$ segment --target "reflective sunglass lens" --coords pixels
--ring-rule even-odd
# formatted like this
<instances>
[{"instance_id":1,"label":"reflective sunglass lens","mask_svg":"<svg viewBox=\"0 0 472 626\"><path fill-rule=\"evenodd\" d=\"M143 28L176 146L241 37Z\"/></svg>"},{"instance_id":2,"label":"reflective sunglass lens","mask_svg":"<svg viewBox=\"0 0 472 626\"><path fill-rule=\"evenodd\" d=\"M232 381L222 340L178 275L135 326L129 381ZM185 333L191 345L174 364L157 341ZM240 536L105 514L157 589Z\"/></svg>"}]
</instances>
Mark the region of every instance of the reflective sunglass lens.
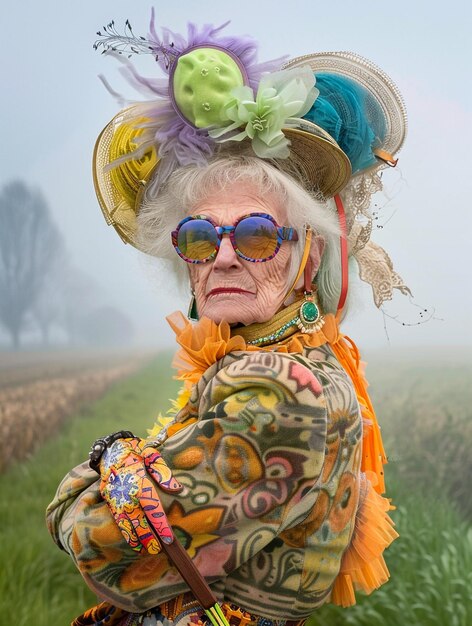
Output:
<instances>
[{"instance_id":1,"label":"reflective sunglass lens","mask_svg":"<svg viewBox=\"0 0 472 626\"><path fill-rule=\"evenodd\" d=\"M267 259L273 255L277 248L277 230L275 224L270 220L264 217L254 216L242 219L236 227L234 233L234 240L239 251L245 256L251 259L258 260Z\"/></svg>"},{"instance_id":2,"label":"reflective sunglass lens","mask_svg":"<svg viewBox=\"0 0 472 626\"><path fill-rule=\"evenodd\" d=\"M190 260L200 261L208 258L214 253L218 246L218 238L217 233L212 224L207 221L198 219L194 219L186 222L179 228L177 239L177 244L181 253Z\"/></svg>"}]
</instances>

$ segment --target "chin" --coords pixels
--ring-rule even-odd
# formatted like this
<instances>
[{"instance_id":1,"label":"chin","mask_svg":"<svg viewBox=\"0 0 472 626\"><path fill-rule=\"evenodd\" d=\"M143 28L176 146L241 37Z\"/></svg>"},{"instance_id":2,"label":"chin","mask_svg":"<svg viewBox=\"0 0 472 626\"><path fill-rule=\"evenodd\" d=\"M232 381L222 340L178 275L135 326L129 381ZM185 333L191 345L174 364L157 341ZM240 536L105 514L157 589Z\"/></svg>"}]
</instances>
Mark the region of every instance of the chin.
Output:
<instances>
[{"instance_id":1,"label":"chin","mask_svg":"<svg viewBox=\"0 0 472 626\"><path fill-rule=\"evenodd\" d=\"M243 323L243 324L247 325L247 322L240 319L242 316L237 314L237 312L233 311L220 311L218 307L213 307L210 309L204 311L202 315L209 318L213 321L218 324L224 321L232 325L233 324Z\"/></svg>"},{"instance_id":2,"label":"chin","mask_svg":"<svg viewBox=\"0 0 472 626\"><path fill-rule=\"evenodd\" d=\"M237 324L249 325L253 323L258 323L266 321L272 317L273 313L268 316L267 311L261 312L254 306L246 306L244 307L239 304L232 304L230 307L227 302L223 305L212 303L213 304L204 308L201 315L207 317L218 324L224 321L232 325Z\"/></svg>"}]
</instances>

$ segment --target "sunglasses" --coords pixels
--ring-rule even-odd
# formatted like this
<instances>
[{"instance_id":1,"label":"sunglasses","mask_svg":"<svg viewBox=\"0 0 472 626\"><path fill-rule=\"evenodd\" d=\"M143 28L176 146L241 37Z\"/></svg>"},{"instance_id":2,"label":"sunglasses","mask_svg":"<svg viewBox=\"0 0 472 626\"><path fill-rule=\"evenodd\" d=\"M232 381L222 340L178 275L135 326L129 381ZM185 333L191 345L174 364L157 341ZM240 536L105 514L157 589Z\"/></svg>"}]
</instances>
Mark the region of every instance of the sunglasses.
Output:
<instances>
[{"instance_id":1,"label":"sunglasses","mask_svg":"<svg viewBox=\"0 0 472 626\"><path fill-rule=\"evenodd\" d=\"M223 235L228 234L235 253L244 260L255 262L265 262L275 257L279 250L283 241L298 241L297 231L290 227L279 226L271 215L262 213L251 213L240 218L231 226L217 226L210 218L200 215L191 216L182 220L171 234L173 246L180 257L188 263L204 263L215 258L220 246Z\"/></svg>"}]
</instances>

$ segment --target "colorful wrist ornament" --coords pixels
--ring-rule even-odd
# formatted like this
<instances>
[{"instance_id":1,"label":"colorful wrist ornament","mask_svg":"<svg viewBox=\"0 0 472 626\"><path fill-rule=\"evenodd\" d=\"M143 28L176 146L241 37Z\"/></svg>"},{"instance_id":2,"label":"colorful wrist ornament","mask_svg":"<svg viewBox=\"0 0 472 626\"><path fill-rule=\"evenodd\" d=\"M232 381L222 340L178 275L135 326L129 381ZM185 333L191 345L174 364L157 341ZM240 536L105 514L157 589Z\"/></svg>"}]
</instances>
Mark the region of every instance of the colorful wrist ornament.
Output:
<instances>
[{"instance_id":1,"label":"colorful wrist ornament","mask_svg":"<svg viewBox=\"0 0 472 626\"><path fill-rule=\"evenodd\" d=\"M121 430L96 440L92 445L89 455L89 466L100 475L100 461L105 450L116 441L121 438L134 438L134 435L129 431Z\"/></svg>"}]
</instances>

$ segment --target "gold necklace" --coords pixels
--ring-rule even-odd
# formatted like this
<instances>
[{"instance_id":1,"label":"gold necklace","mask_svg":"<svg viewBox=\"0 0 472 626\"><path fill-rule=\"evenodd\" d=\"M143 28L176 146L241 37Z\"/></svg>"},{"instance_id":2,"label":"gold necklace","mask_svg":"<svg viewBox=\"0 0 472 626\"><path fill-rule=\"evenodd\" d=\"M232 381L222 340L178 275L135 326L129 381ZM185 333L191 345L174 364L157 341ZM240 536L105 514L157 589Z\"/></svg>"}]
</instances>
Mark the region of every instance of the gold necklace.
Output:
<instances>
[{"instance_id":1,"label":"gold necklace","mask_svg":"<svg viewBox=\"0 0 472 626\"><path fill-rule=\"evenodd\" d=\"M246 326L235 327L231 329L232 336L239 335L243 337L248 345L263 346L281 342L288 338L298 330L300 330L305 333L312 333L321 329L324 321L313 293L306 293L306 294L274 315L268 322L256 323Z\"/></svg>"}]
</instances>

